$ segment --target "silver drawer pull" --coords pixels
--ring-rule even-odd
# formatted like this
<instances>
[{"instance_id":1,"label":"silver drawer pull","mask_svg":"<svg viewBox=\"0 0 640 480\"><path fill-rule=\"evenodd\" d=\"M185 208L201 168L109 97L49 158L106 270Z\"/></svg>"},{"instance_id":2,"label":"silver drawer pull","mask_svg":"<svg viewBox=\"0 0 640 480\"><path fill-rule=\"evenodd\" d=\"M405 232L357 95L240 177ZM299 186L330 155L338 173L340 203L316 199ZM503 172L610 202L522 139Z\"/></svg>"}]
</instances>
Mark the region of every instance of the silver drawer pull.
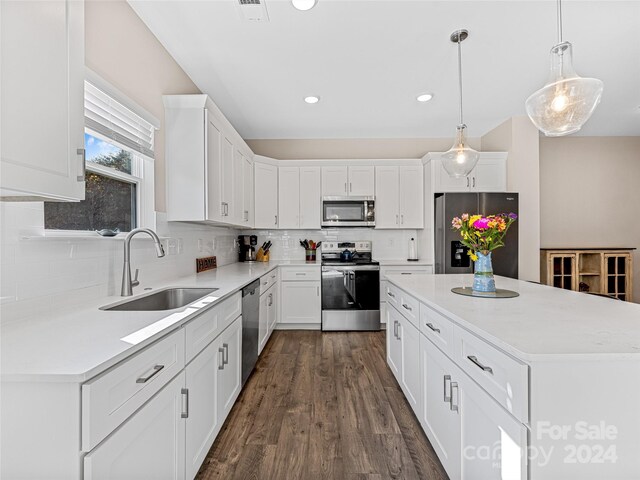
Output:
<instances>
[{"instance_id":1,"label":"silver drawer pull","mask_svg":"<svg viewBox=\"0 0 640 480\"><path fill-rule=\"evenodd\" d=\"M393 293L389 292L387 292L387 295L392 298L395 298L395 295Z\"/></svg>"},{"instance_id":2,"label":"silver drawer pull","mask_svg":"<svg viewBox=\"0 0 640 480\"><path fill-rule=\"evenodd\" d=\"M162 365L154 365L153 370L149 375L137 378L136 383L145 383L148 381L160 372L166 366Z\"/></svg>"},{"instance_id":3,"label":"silver drawer pull","mask_svg":"<svg viewBox=\"0 0 640 480\"><path fill-rule=\"evenodd\" d=\"M296 275L300 276L304 276L307 274L302 272L297 272Z\"/></svg>"},{"instance_id":4,"label":"silver drawer pull","mask_svg":"<svg viewBox=\"0 0 640 480\"><path fill-rule=\"evenodd\" d=\"M431 323L426 323L426 326L433 331L437 333L439 333L442 331L438 328L434 327L435 326Z\"/></svg>"},{"instance_id":5,"label":"silver drawer pull","mask_svg":"<svg viewBox=\"0 0 640 480\"><path fill-rule=\"evenodd\" d=\"M468 359L482 370L491 374L493 374L493 371L491 367L486 366L482 364L478 361L477 357L473 356L467 356Z\"/></svg>"},{"instance_id":6,"label":"silver drawer pull","mask_svg":"<svg viewBox=\"0 0 640 480\"><path fill-rule=\"evenodd\" d=\"M402 304L403 308L404 308L409 311L413 311L411 310L413 309L406 304Z\"/></svg>"},{"instance_id":7,"label":"silver drawer pull","mask_svg":"<svg viewBox=\"0 0 640 480\"><path fill-rule=\"evenodd\" d=\"M459 410L458 399L459 395L458 390L458 382L451 382L450 404L450 410L456 412L460 411ZM453 392L455 388L456 393L455 398ZM455 404L454 401L454 397L455 399Z\"/></svg>"},{"instance_id":8,"label":"silver drawer pull","mask_svg":"<svg viewBox=\"0 0 640 480\"><path fill-rule=\"evenodd\" d=\"M228 360L228 344L224 343L223 344L223 364L226 365L229 363Z\"/></svg>"},{"instance_id":9,"label":"silver drawer pull","mask_svg":"<svg viewBox=\"0 0 640 480\"><path fill-rule=\"evenodd\" d=\"M181 413L181 418L188 418L189 416L189 391L186 387L181 389L181 394L183 397L183 403L184 407Z\"/></svg>"},{"instance_id":10,"label":"silver drawer pull","mask_svg":"<svg viewBox=\"0 0 640 480\"><path fill-rule=\"evenodd\" d=\"M224 350L221 346L218 350L218 352L222 354L222 360L219 365L218 368L219 370L223 370L225 365L224 358Z\"/></svg>"},{"instance_id":11,"label":"silver drawer pull","mask_svg":"<svg viewBox=\"0 0 640 480\"><path fill-rule=\"evenodd\" d=\"M413 273L409 272L401 272L401 275L410 275Z\"/></svg>"},{"instance_id":12,"label":"silver drawer pull","mask_svg":"<svg viewBox=\"0 0 640 480\"><path fill-rule=\"evenodd\" d=\"M451 387L447 384L451 382L451 375L444 375L444 402L447 403L451 401L450 388Z\"/></svg>"},{"instance_id":13,"label":"silver drawer pull","mask_svg":"<svg viewBox=\"0 0 640 480\"><path fill-rule=\"evenodd\" d=\"M268 281L266 281L262 283L264 284L262 285L267 285L268 283Z\"/></svg>"}]
</instances>

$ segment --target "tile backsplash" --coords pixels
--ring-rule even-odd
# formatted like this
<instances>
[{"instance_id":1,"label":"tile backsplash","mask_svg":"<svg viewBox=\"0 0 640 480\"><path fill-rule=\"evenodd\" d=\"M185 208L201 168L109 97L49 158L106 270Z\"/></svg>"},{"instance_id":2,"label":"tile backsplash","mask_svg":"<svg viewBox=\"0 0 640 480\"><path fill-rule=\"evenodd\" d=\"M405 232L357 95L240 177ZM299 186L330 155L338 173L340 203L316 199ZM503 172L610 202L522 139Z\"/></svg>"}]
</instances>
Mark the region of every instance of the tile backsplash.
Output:
<instances>
[{"instance_id":1,"label":"tile backsplash","mask_svg":"<svg viewBox=\"0 0 640 480\"><path fill-rule=\"evenodd\" d=\"M0 206L0 312L3 323L44 313L53 308L65 308L95 298L118 294L121 281L123 257L123 239L94 236L44 236L43 202L9 203L4 201ZM145 286L195 273L195 258L216 255L219 266L237 262L235 242L238 230L196 224L167 222L164 214L158 213L156 230L161 238L166 254L164 258L157 258L150 238L144 234L134 237L131 246L131 262L132 272L139 268L140 286L135 289L136 294L142 292Z\"/></svg>"},{"instance_id":2,"label":"tile backsplash","mask_svg":"<svg viewBox=\"0 0 640 480\"><path fill-rule=\"evenodd\" d=\"M422 235L418 235L418 230L378 230L366 228L342 228L338 229L306 230L248 230L241 233L251 235L258 235L258 246L268 240L272 241L271 258L275 260L296 260L304 258L304 250L298 242L302 239L310 239L316 241L354 241L369 240L373 242L373 257L378 260L401 259L406 259L408 255L408 242L411 237L416 238L420 258L426 258L427 247L420 244Z\"/></svg>"}]
</instances>

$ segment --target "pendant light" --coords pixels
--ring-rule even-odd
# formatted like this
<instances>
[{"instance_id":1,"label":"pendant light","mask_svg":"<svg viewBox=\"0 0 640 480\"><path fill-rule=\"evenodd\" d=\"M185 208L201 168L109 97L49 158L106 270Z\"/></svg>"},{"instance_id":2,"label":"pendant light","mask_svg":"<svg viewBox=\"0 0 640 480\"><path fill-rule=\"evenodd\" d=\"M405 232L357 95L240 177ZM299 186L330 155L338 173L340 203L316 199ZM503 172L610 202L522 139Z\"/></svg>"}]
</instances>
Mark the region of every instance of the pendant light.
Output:
<instances>
[{"instance_id":1,"label":"pendant light","mask_svg":"<svg viewBox=\"0 0 640 480\"><path fill-rule=\"evenodd\" d=\"M562 15L561 0L557 0L557 9L558 44L551 48L551 70L549 79L546 85L531 95L525 102L527 114L536 127L547 136L560 136L567 135L577 132L588 120L599 103L603 92L603 83L600 79L579 77L574 70L572 64L572 43L562 41Z\"/></svg>"},{"instance_id":2,"label":"pendant light","mask_svg":"<svg viewBox=\"0 0 640 480\"><path fill-rule=\"evenodd\" d=\"M450 150L443 154L441 158L442 162L444 168L451 177L458 178L467 176L471 172L478 162L480 155L477 151L471 148L467 145L465 132L466 128L463 119L462 72L461 49L461 42L465 40L468 36L468 31L464 29L454 31L449 38L452 42L457 43L458 51L458 74L459 78L460 120L453 145Z\"/></svg>"}]
</instances>

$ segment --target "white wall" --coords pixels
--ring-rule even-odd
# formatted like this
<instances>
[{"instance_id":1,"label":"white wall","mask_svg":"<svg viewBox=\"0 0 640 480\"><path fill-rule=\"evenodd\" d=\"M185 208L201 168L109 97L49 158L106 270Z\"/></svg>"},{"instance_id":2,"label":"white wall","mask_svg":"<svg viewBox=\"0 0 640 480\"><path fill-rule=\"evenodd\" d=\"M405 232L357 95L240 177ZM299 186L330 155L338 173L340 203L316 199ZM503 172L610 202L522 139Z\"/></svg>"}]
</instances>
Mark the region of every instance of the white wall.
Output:
<instances>
[{"instance_id":1,"label":"white wall","mask_svg":"<svg viewBox=\"0 0 640 480\"><path fill-rule=\"evenodd\" d=\"M517 116L509 119L483 136L481 140L481 146L483 151L508 151L507 166L507 190L519 193L519 217L518 221L519 247L519 278L524 280L539 281L540 275L539 253L540 249L540 211L539 132L526 116Z\"/></svg>"},{"instance_id":2,"label":"white wall","mask_svg":"<svg viewBox=\"0 0 640 480\"><path fill-rule=\"evenodd\" d=\"M558 138L540 138L541 229L541 243L543 247L591 248L626 247L640 248L640 222L637 217L640 206L640 137L562 137ZM634 257L634 301L640 304L640 254L636 251Z\"/></svg>"}]
</instances>

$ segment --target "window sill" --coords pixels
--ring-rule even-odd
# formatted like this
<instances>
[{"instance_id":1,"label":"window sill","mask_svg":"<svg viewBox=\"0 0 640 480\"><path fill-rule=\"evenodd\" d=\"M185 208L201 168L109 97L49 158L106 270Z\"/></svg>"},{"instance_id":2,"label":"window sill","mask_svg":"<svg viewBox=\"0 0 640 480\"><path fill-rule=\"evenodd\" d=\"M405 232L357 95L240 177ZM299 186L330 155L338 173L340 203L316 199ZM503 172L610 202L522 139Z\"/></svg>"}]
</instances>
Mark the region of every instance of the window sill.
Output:
<instances>
[{"instance_id":1,"label":"window sill","mask_svg":"<svg viewBox=\"0 0 640 480\"><path fill-rule=\"evenodd\" d=\"M65 241L74 240L89 241L93 240L106 241L120 241L124 240L129 232L121 233L111 237L102 236L95 232L85 231L56 231L54 232L48 232L41 235L20 235L20 240L37 241ZM134 240L143 239L147 236L136 236ZM159 236L160 240L169 239L170 237ZM150 237L149 240L153 240Z\"/></svg>"}]
</instances>

